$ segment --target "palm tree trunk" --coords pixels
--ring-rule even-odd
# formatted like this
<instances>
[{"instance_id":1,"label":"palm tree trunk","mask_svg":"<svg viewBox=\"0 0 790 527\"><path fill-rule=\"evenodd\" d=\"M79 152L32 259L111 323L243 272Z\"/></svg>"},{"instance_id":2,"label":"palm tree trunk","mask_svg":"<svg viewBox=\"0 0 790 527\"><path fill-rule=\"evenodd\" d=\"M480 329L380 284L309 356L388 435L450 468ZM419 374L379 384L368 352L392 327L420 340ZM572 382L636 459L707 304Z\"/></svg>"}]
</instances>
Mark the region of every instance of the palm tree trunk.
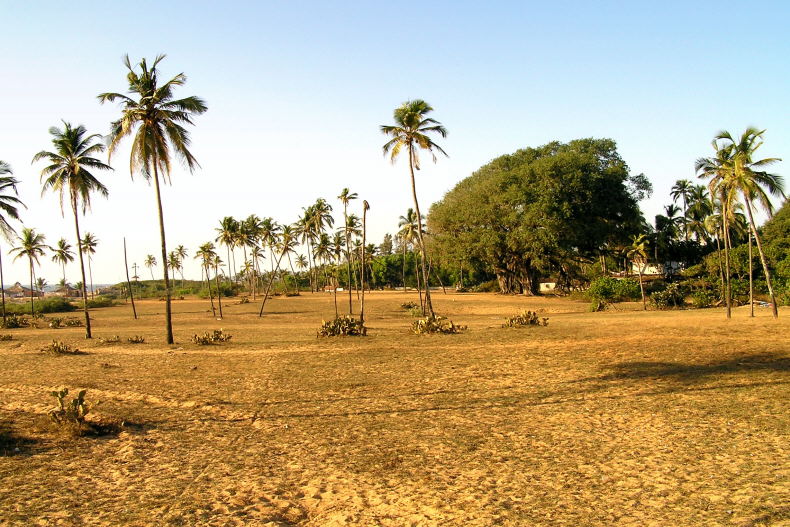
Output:
<instances>
[{"instance_id":1,"label":"palm tree trunk","mask_svg":"<svg viewBox=\"0 0 790 527\"><path fill-rule=\"evenodd\" d=\"M134 302L132 285L131 285L128 268L127 252L126 241L125 236L123 240L124 246L124 256L125 272L127 280L127 287L129 290L129 296L131 300L131 304L133 309L133 315L135 320L137 320L136 308ZM86 307L86 320L90 320L89 319ZM78 234L79 237L79 231ZM84 278L83 281L84 284Z\"/></svg>"},{"instance_id":2,"label":"palm tree trunk","mask_svg":"<svg viewBox=\"0 0 790 527\"><path fill-rule=\"evenodd\" d=\"M2 299L2 307L3 327L6 327L7 318L5 296L4 283L4 279L2 265L2 252L0 249L0 296Z\"/></svg>"},{"instance_id":3,"label":"palm tree trunk","mask_svg":"<svg viewBox=\"0 0 790 527\"><path fill-rule=\"evenodd\" d=\"M220 286L218 271L219 267L218 266L214 268L215 272L215 279L217 286L217 293L218 305L220 317L222 319L224 315L223 314L222 303L221 299L222 293ZM208 267L207 269L207 278L208 276Z\"/></svg>"},{"instance_id":4,"label":"palm tree trunk","mask_svg":"<svg viewBox=\"0 0 790 527\"><path fill-rule=\"evenodd\" d=\"M211 287L211 282L209 270L208 265L203 265L205 266L201 266L201 283L204 275L205 274L208 290L212 312L212 316L216 319L216 311L215 306L213 300L213 295Z\"/></svg>"},{"instance_id":5,"label":"palm tree trunk","mask_svg":"<svg viewBox=\"0 0 790 527\"><path fill-rule=\"evenodd\" d=\"M347 203L344 203L344 221L345 223L344 230L346 246L347 272L348 276L348 292L349 314L353 314L351 285L352 281L351 259L350 252L350 239L348 226Z\"/></svg>"},{"instance_id":6,"label":"palm tree trunk","mask_svg":"<svg viewBox=\"0 0 790 527\"><path fill-rule=\"evenodd\" d=\"M33 263L32 258L29 254L30 277L31 291L30 295L31 311L31 317L34 317L34 288L33 267Z\"/></svg>"},{"instance_id":7,"label":"palm tree trunk","mask_svg":"<svg viewBox=\"0 0 790 527\"><path fill-rule=\"evenodd\" d=\"M264 308L270 292L275 276L275 269L273 269L272 273L271 271L269 282L266 289L259 313L259 317L263 317ZM276 266L276 270L279 270L281 260L285 254L285 251L283 251L277 261Z\"/></svg>"},{"instance_id":8,"label":"palm tree trunk","mask_svg":"<svg viewBox=\"0 0 790 527\"><path fill-rule=\"evenodd\" d=\"M406 285L406 245L405 240L402 240L403 248L403 261L402 270L403 290L405 294L407 288Z\"/></svg>"},{"instance_id":9,"label":"palm tree trunk","mask_svg":"<svg viewBox=\"0 0 790 527\"><path fill-rule=\"evenodd\" d=\"M414 155L412 142L409 142L409 164L411 180L411 185L413 197L418 223L418 231L417 231L421 254L422 254L421 263L423 281L425 288L425 304L431 318L435 318L435 314L433 308L430 295L430 291L425 260L426 252L422 229L422 220L417 197L414 170Z\"/></svg>"},{"instance_id":10,"label":"palm tree trunk","mask_svg":"<svg viewBox=\"0 0 790 527\"><path fill-rule=\"evenodd\" d=\"M313 275L312 250L309 237L307 237L306 240L308 251L307 258L308 256L308 276L311 290L311 294L317 290L317 283L314 287ZM290 262L290 254L288 257Z\"/></svg>"},{"instance_id":11,"label":"palm tree trunk","mask_svg":"<svg viewBox=\"0 0 790 527\"><path fill-rule=\"evenodd\" d=\"M91 299L95 298L94 297L94 291L92 277L92 257L90 253L88 254L89 274L90 281Z\"/></svg>"},{"instance_id":12,"label":"palm tree trunk","mask_svg":"<svg viewBox=\"0 0 790 527\"><path fill-rule=\"evenodd\" d=\"M365 265L366 235L366 224L367 202L364 201L363 209L362 236L361 259L362 263L361 268L361 279L362 291L360 309L360 323L364 325L364 316L365 284Z\"/></svg>"},{"instance_id":13,"label":"palm tree trunk","mask_svg":"<svg viewBox=\"0 0 790 527\"><path fill-rule=\"evenodd\" d=\"M640 290L643 304L643 310L647 310L646 303L646 299L643 282L642 275L642 266L640 265L639 264L638 269Z\"/></svg>"},{"instance_id":14,"label":"palm tree trunk","mask_svg":"<svg viewBox=\"0 0 790 527\"><path fill-rule=\"evenodd\" d=\"M720 293L721 291L720 299L723 300L723 295L725 290L724 271L723 265L722 252L720 240L720 236L718 234L716 237L717 253L717 257L720 274Z\"/></svg>"},{"instance_id":15,"label":"palm tree trunk","mask_svg":"<svg viewBox=\"0 0 790 527\"><path fill-rule=\"evenodd\" d=\"M226 243L227 253L227 264L228 274L227 279L229 284L230 284L232 279L231 258L231 254L230 245Z\"/></svg>"},{"instance_id":16,"label":"palm tree trunk","mask_svg":"<svg viewBox=\"0 0 790 527\"><path fill-rule=\"evenodd\" d=\"M292 262L292 259L290 258L290 254L289 252L288 257L289 265L291 269L294 280L295 285L294 286L295 292L294 290L295 295L299 295L299 290L298 279L295 272Z\"/></svg>"},{"instance_id":17,"label":"palm tree trunk","mask_svg":"<svg viewBox=\"0 0 790 527\"><path fill-rule=\"evenodd\" d=\"M766 280L767 286L771 300L773 317L778 319L778 308L774 292L771 281L770 272L768 268L760 237L754 226L751 199L746 193L744 193L750 225L752 231L756 242Z\"/></svg>"},{"instance_id":18,"label":"palm tree trunk","mask_svg":"<svg viewBox=\"0 0 790 527\"><path fill-rule=\"evenodd\" d=\"M159 179L158 176L158 161L155 156L151 163L153 166L154 178L160 233L162 261L167 263L166 235L165 231ZM170 282L167 265L163 265L163 274L165 290L166 304L165 308L166 328L166 340L167 344L174 344L172 324L171 297Z\"/></svg>"},{"instance_id":19,"label":"palm tree trunk","mask_svg":"<svg viewBox=\"0 0 790 527\"><path fill-rule=\"evenodd\" d=\"M72 195L72 210L74 215L75 229L77 240L77 245L80 263L82 283L83 309L85 318L86 336L87 339L92 338L90 319L87 303L87 293L82 246L78 218L78 212L76 195Z\"/></svg>"},{"instance_id":20,"label":"palm tree trunk","mask_svg":"<svg viewBox=\"0 0 790 527\"><path fill-rule=\"evenodd\" d=\"M729 226L727 217L729 212L725 202L725 197L723 194L722 199L722 227L724 239L725 272L725 290L726 312L726 317L731 319L731 304L732 300L731 291L730 273L729 236Z\"/></svg>"},{"instance_id":21,"label":"palm tree trunk","mask_svg":"<svg viewBox=\"0 0 790 527\"><path fill-rule=\"evenodd\" d=\"M425 302L424 304L419 269L419 256L417 252L413 252L415 260L415 271L416 287L418 291L420 306L423 315L425 315Z\"/></svg>"},{"instance_id":22,"label":"palm tree trunk","mask_svg":"<svg viewBox=\"0 0 790 527\"><path fill-rule=\"evenodd\" d=\"M754 302L753 279L753 259L752 238L752 234L750 229L748 235L748 248L749 270L749 291L750 313L750 317L754 318Z\"/></svg>"}]
</instances>

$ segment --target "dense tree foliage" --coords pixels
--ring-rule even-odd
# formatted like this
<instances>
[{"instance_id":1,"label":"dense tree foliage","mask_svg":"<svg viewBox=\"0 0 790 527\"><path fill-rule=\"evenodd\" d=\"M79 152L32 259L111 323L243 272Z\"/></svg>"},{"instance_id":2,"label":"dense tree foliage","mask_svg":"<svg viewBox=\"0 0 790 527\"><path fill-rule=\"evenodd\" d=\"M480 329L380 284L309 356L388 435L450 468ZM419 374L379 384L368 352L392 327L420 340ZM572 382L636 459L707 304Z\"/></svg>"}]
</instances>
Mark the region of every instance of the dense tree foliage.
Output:
<instances>
[{"instance_id":1,"label":"dense tree foliage","mask_svg":"<svg viewBox=\"0 0 790 527\"><path fill-rule=\"evenodd\" d=\"M628 167L617 152L615 142L608 139L581 139L567 143L553 142L537 148L527 148L495 159L461 182L430 209L428 225L436 244L444 255L482 261L496 275L501 291L507 293L538 293L540 280L548 276L555 277L562 286L569 286L582 264L629 243L629 235L640 231L643 221L637 200L652 189L644 175L630 175Z\"/></svg>"}]
</instances>

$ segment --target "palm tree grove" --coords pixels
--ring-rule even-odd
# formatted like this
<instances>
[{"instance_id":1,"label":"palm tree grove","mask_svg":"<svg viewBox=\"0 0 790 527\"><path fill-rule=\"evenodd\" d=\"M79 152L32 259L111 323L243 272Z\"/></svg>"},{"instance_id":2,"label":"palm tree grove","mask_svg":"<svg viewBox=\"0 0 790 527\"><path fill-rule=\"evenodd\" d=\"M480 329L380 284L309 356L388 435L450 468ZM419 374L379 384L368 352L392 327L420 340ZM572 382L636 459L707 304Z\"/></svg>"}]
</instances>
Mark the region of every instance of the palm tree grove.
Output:
<instances>
[{"instance_id":1,"label":"palm tree grove","mask_svg":"<svg viewBox=\"0 0 790 527\"><path fill-rule=\"evenodd\" d=\"M790 204L784 175L790 142L784 26L790 7L776 3L741 7L736 33L700 26L711 6L684 4L658 6L574 3L561 11L553 4L404 4L395 12L377 5L253 3L189 5L179 1L144 10L93 6L90 23L79 10L33 3L7 6L6 97L0 98L0 357L0 525L521 526L777 526L789 524L787 463L790 438ZM79 39L62 38L62 27L81 27ZM403 13L434 25L404 23ZM751 64L749 82L737 66Z\"/></svg>"}]
</instances>

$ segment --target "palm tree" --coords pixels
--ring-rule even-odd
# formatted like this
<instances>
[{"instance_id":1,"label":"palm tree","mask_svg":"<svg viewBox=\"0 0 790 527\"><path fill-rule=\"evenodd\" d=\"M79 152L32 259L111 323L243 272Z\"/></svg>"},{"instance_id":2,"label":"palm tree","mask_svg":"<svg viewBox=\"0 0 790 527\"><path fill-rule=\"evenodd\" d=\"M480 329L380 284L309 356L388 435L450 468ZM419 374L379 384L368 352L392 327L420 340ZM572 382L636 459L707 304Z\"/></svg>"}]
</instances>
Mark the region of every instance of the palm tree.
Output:
<instances>
[{"instance_id":1,"label":"palm tree","mask_svg":"<svg viewBox=\"0 0 790 527\"><path fill-rule=\"evenodd\" d=\"M767 158L759 160L752 159L755 153L763 143L763 135L766 130L759 130L753 127L748 127L737 141L726 131L720 132L715 139L724 141L724 148L730 152L731 182L732 192L740 192L744 200L749 221L749 227L757 245L772 305L772 311L774 318L778 318L778 310L769 270L759 234L756 229L753 214L753 201L757 201L770 216L773 212L773 207L768 194L784 198L783 183L783 178L775 174L771 174L759 169L777 162L780 158Z\"/></svg>"},{"instance_id":2,"label":"palm tree","mask_svg":"<svg viewBox=\"0 0 790 527\"><path fill-rule=\"evenodd\" d=\"M90 282L91 298L94 298L94 291L92 277L92 256L95 254L98 243L98 239L91 233L87 232L84 236L81 243L82 245L82 252L88 255L89 276Z\"/></svg>"},{"instance_id":3,"label":"palm tree","mask_svg":"<svg viewBox=\"0 0 790 527\"><path fill-rule=\"evenodd\" d=\"M97 192L105 198L109 195L107 188L92 174L90 170L113 170L110 166L98 160L94 156L105 151L105 145L97 140L102 137L98 134L88 135L86 128L82 124L75 127L64 121L64 129L53 127L49 129L55 148L54 152L42 151L34 156L33 161L46 160L49 164L40 172L43 182L42 195L48 188L59 194L61 207L63 212L64 196L68 195L73 214L83 287L83 306L86 330L86 338L92 338L85 285L85 278L83 254L87 252L89 256L89 270L91 270L91 255L95 250L95 244L89 248L84 242L93 240L88 233L81 240L78 209L81 205L83 216L90 207L90 193ZM91 271L91 296L93 296L92 277Z\"/></svg>"},{"instance_id":4,"label":"palm tree","mask_svg":"<svg viewBox=\"0 0 790 527\"><path fill-rule=\"evenodd\" d=\"M11 253L16 253L14 261L23 257L27 257L29 261L30 283L31 296L30 300L31 304L31 316L34 316L34 306L33 301L35 288L34 277L34 264L40 264L39 258L44 255L46 250L50 248L45 243L45 235L36 233L33 228L23 228L22 233L18 238L19 246L12 248Z\"/></svg>"},{"instance_id":5,"label":"palm tree","mask_svg":"<svg viewBox=\"0 0 790 527\"><path fill-rule=\"evenodd\" d=\"M178 256L179 262L179 268L182 280L182 288L184 285L184 275L183 270L184 272L183 264L184 260L188 257L188 252L186 248L182 245L178 245L175 250L175 252Z\"/></svg>"},{"instance_id":6,"label":"palm tree","mask_svg":"<svg viewBox=\"0 0 790 527\"><path fill-rule=\"evenodd\" d=\"M183 126L193 124L193 116L203 114L208 108L203 100L195 96L178 99L173 98L174 88L185 85L186 75L180 73L160 86L157 67L166 55L157 56L150 68L144 58L139 64L140 74L133 68L127 55L123 60L127 70L128 92L132 97L118 93L104 93L97 96L102 103L120 100L122 107L122 117L112 124L109 152L111 156L124 137L134 134L130 159L130 172L139 171L147 181L153 178L154 182L160 230L162 262L167 261L167 252L160 186L160 172L165 182L169 182L172 153L192 172L199 165L189 150L190 142L189 131ZM171 296L167 266L163 266L166 295L166 320L167 344L174 344L172 327Z\"/></svg>"},{"instance_id":7,"label":"palm tree","mask_svg":"<svg viewBox=\"0 0 790 527\"><path fill-rule=\"evenodd\" d=\"M682 199L683 205L683 218L685 219L680 221L683 223L685 240L688 241L688 237L689 233L686 227L685 218L687 218L688 212L688 205L694 185L688 179L682 179L676 181L671 190L670 195L675 203L678 199Z\"/></svg>"},{"instance_id":8,"label":"palm tree","mask_svg":"<svg viewBox=\"0 0 790 527\"><path fill-rule=\"evenodd\" d=\"M642 274L648 259L647 254L647 238L645 234L641 234L632 236L632 243L627 249L626 257L637 264L637 269L639 277L640 290L643 304L643 310L647 310L646 303L646 299L643 282Z\"/></svg>"},{"instance_id":9,"label":"palm tree","mask_svg":"<svg viewBox=\"0 0 790 527\"><path fill-rule=\"evenodd\" d=\"M427 271L425 261L426 249L422 232L422 220L417 196L414 170L420 170L419 158L416 148L424 149L431 153L434 161L436 161L434 149L447 156L446 152L429 137L429 133L437 133L442 137L446 137L447 131L438 121L424 116L434 109L425 101L418 99L404 102L401 106L395 109L393 114L395 125L381 125L380 129L383 134L392 137L383 147L384 154L390 153L390 157L393 163L403 148L408 151L412 193L418 221L418 238L422 257L421 261L423 281L426 292L426 305L431 318L435 318L428 285Z\"/></svg>"},{"instance_id":10,"label":"palm tree","mask_svg":"<svg viewBox=\"0 0 790 527\"><path fill-rule=\"evenodd\" d=\"M220 257L216 254L214 254L212 262L211 261L215 274L215 281L217 289L217 296L220 318L223 318L222 299L222 292L219 279L219 270L223 263Z\"/></svg>"},{"instance_id":11,"label":"palm tree","mask_svg":"<svg viewBox=\"0 0 790 527\"><path fill-rule=\"evenodd\" d=\"M402 272L403 276L404 292L406 291L405 266L406 268L406 252L409 245L414 245L417 240L417 231L419 228L415 212L413 208L408 208L405 216L400 216L398 224L399 230L397 234L401 240L403 252L403 263ZM418 290L420 290L419 285L419 272L415 272L418 284Z\"/></svg>"},{"instance_id":12,"label":"palm tree","mask_svg":"<svg viewBox=\"0 0 790 527\"><path fill-rule=\"evenodd\" d=\"M171 251L168 256L167 265L173 272L173 276L175 276L176 271L182 271L182 263L178 253L175 251ZM182 284L183 286L183 279Z\"/></svg>"},{"instance_id":13,"label":"palm tree","mask_svg":"<svg viewBox=\"0 0 790 527\"><path fill-rule=\"evenodd\" d=\"M38 277L36 280L36 289L43 297L45 287L48 285L46 279L42 277Z\"/></svg>"},{"instance_id":14,"label":"palm tree","mask_svg":"<svg viewBox=\"0 0 790 527\"><path fill-rule=\"evenodd\" d=\"M196 259L201 259L201 264L202 274L205 273L211 307L213 316L216 317L216 312L213 300L211 285L211 281L209 269L213 264L213 260L216 255L213 243L207 242L199 247L194 257Z\"/></svg>"},{"instance_id":15,"label":"palm tree","mask_svg":"<svg viewBox=\"0 0 790 527\"><path fill-rule=\"evenodd\" d=\"M357 199L357 193L352 193L348 188L344 188L338 197L344 208L344 229L348 277L348 292L349 314L353 314L352 302L351 279L350 238L348 208L348 205L351 200Z\"/></svg>"},{"instance_id":16,"label":"palm tree","mask_svg":"<svg viewBox=\"0 0 790 527\"><path fill-rule=\"evenodd\" d=\"M65 282L66 278L65 271L65 266L66 264L74 261L74 254L70 245L65 238L61 238L53 249L54 253L52 257L52 261L61 264L63 272L63 281Z\"/></svg>"},{"instance_id":17,"label":"palm tree","mask_svg":"<svg viewBox=\"0 0 790 527\"><path fill-rule=\"evenodd\" d=\"M16 197L18 180L11 176L12 172L11 166L0 160L0 233L7 241L11 242L11 235L16 235L15 231L9 222L9 218L20 222L18 207L25 205ZM0 298L2 298L2 306L3 326L5 327L7 317L6 312L4 281L2 265L2 251L0 251ZM10 195L11 191L15 195Z\"/></svg>"},{"instance_id":18,"label":"palm tree","mask_svg":"<svg viewBox=\"0 0 790 527\"><path fill-rule=\"evenodd\" d=\"M218 235L215 241L226 246L228 254L227 267L228 265L228 280L232 280L233 273L230 267L232 250L235 246L237 237L237 233L239 229L239 222L230 216L225 216L220 222L220 227L214 229L218 234Z\"/></svg>"},{"instance_id":19,"label":"palm tree","mask_svg":"<svg viewBox=\"0 0 790 527\"><path fill-rule=\"evenodd\" d=\"M362 292L360 308L360 323L364 325L364 310L365 288L365 264L366 260L365 256L366 230L366 216L369 209L369 203L363 199L362 241L361 274L361 278L360 280L362 288Z\"/></svg>"},{"instance_id":20,"label":"palm tree","mask_svg":"<svg viewBox=\"0 0 790 527\"><path fill-rule=\"evenodd\" d=\"M148 254L145 259L144 261L144 265L149 268L149 270L151 273L152 279L152 283L155 279L154 280L153 270L151 269L157 265L157 261L154 255Z\"/></svg>"},{"instance_id":21,"label":"palm tree","mask_svg":"<svg viewBox=\"0 0 790 527\"><path fill-rule=\"evenodd\" d=\"M297 237L297 229L295 226L287 225L282 228L279 247L281 251L281 255L287 255L292 274L294 278L295 286L294 294L299 294L299 286L298 282L291 258L291 254L295 254L295 248L298 242Z\"/></svg>"}]
</instances>

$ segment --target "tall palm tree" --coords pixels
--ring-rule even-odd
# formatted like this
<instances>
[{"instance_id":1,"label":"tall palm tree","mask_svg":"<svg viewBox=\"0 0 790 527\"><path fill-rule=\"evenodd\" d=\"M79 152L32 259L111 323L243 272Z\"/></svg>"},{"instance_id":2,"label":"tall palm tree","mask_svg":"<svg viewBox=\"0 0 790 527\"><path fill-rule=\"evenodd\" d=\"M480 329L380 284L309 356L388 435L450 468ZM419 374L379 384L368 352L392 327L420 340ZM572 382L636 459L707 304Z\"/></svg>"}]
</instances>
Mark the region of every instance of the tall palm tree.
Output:
<instances>
[{"instance_id":1,"label":"tall palm tree","mask_svg":"<svg viewBox=\"0 0 790 527\"><path fill-rule=\"evenodd\" d=\"M152 279L152 281L155 281L152 268L157 265L157 261L154 255L148 254L145 259L144 261L144 265L148 268L151 273Z\"/></svg>"},{"instance_id":2,"label":"tall palm tree","mask_svg":"<svg viewBox=\"0 0 790 527\"><path fill-rule=\"evenodd\" d=\"M64 197L67 196L73 213L83 288L83 306L86 330L86 338L92 338L85 285L85 278L83 254L87 252L89 256L89 270L91 270L91 255L95 250L95 246L89 249L83 242L89 240L87 232L84 240L80 238L80 231L78 210L81 206L83 216L90 207L91 192L97 192L104 197L108 197L108 190L90 171L95 170L113 170L110 166L98 160L95 156L105 151L105 145L98 140L102 137L98 134L88 135L86 128L82 124L75 127L64 121L64 129L53 127L49 129L55 149L53 152L42 151L34 156L33 161L46 160L49 164L40 172L43 183L42 194L48 189L59 194L61 208L63 212ZM91 296L93 293L91 272Z\"/></svg>"},{"instance_id":3,"label":"tall palm tree","mask_svg":"<svg viewBox=\"0 0 790 527\"><path fill-rule=\"evenodd\" d=\"M384 154L390 153L390 157L393 163L403 149L407 149L411 181L411 186L415 209L418 220L418 239L422 256L421 263L423 279L426 293L426 306L432 318L436 318L431 301L426 265L426 249L422 232L422 220L417 195L414 171L420 169L419 159L417 149L424 149L431 153L434 161L436 161L434 150L447 156L446 152L430 138L428 134L436 133L445 138L448 132L438 121L424 116L434 110L431 106L423 100L416 99L405 102L399 107L395 109L393 114L395 125L380 125L381 132L391 138L383 147Z\"/></svg>"},{"instance_id":4,"label":"tall palm tree","mask_svg":"<svg viewBox=\"0 0 790 527\"><path fill-rule=\"evenodd\" d=\"M175 250L175 252L178 256L180 264L179 268L182 280L182 288L184 285L184 262L188 255L188 250L182 245L178 245Z\"/></svg>"},{"instance_id":5,"label":"tall palm tree","mask_svg":"<svg viewBox=\"0 0 790 527\"><path fill-rule=\"evenodd\" d=\"M688 205L694 185L688 179L682 179L676 181L671 190L670 194L674 202L681 198L683 205L683 218L681 221L684 231L685 240L688 241L689 237L689 233L686 227L685 219L688 213Z\"/></svg>"},{"instance_id":6,"label":"tall palm tree","mask_svg":"<svg viewBox=\"0 0 790 527\"><path fill-rule=\"evenodd\" d=\"M364 312L365 303L364 305L365 295L365 265L366 259L365 255L366 233L366 218L367 212L370 208L369 203L365 200L363 200L362 238L361 277L360 281L362 288L362 293L360 307L360 323L364 324Z\"/></svg>"},{"instance_id":7,"label":"tall palm tree","mask_svg":"<svg viewBox=\"0 0 790 527\"><path fill-rule=\"evenodd\" d=\"M91 232L86 232L81 242L82 248L82 252L86 254L88 258L89 275L90 283L91 298L94 298L94 291L92 277L92 258L96 251L96 248L98 244L98 240Z\"/></svg>"},{"instance_id":8,"label":"tall palm tree","mask_svg":"<svg viewBox=\"0 0 790 527\"><path fill-rule=\"evenodd\" d=\"M344 232L348 275L348 294L349 314L353 314L352 302L351 279L350 237L349 226L348 205L351 201L357 199L358 195L352 192L347 188L344 188L338 197L344 208Z\"/></svg>"},{"instance_id":9,"label":"tall palm tree","mask_svg":"<svg viewBox=\"0 0 790 527\"><path fill-rule=\"evenodd\" d=\"M167 265L172 270L174 278L176 272L182 272L182 262L177 251L171 251L168 256ZM183 279L182 282L183 285Z\"/></svg>"},{"instance_id":10,"label":"tall palm tree","mask_svg":"<svg viewBox=\"0 0 790 527\"><path fill-rule=\"evenodd\" d=\"M199 247L194 257L196 259L201 259L201 264L202 274L205 274L213 317L216 317L216 312L213 300L211 285L211 279L209 270L213 265L213 259L216 254L213 243L207 242Z\"/></svg>"},{"instance_id":11,"label":"tall palm tree","mask_svg":"<svg viewBox=\"0 0 790 527\"><path fill-rule=\"evenodd\" d=\"M63 281L66 282L65 268L66 264L74 261L74 254L71 245L62 237L53 248L54 253L51 260L62 265L63 277Z\"/></svg>"},{"instance_id":12,"label":"tall palm tree","mask_svg":"<svg viewBox=\"0 0 790 527\"><path fill-rule=\"evenodd\" d=\"M130 159L130 172L139 171L146 180L154 179L160 232L162 262L167 261L167 249L160 186L160 172L164 182L169 182L172 155L180 159L190 172L200 165L189 150L190 136L184 125L192 125L194 116L207 112L207 107L203 100L195 96L175 99L173 95L174 89L185 84L186 77L182 72L160 85L157 67L166 55L158 55L150 67L144 58L139 64L140 73L131 65L128 55L124 57L124 64L128 70L127 79L129 96L118 93L102 93L98 97L102 103L120 101L122 108L121 118L112 124L109 151L111 155L125 137L134 134ZM167 266L163 265L166 296L166 337L168 345L174 343L172 327L171 294Z\"/></svg>"},{"instance_id":13,"label":"tall palm tree","mask_svg":"<svg viewBox=\"0 0 790 527\"><path fill-rule=\"evenodd\" d=\"M744 200L745 206L749 221L749 227L755 240L766 280L772 305L772 313L775 319L779 316L776 299L772 285L770 273L762 246L761 240L756 228L753 216L753 202L757 201L770 216L773 212L773 207L768 194L784 198L783 178L775 174L770 174L760 169L780 161L779 157L756 160L752 158L763 143L763 135L766 130L759 130L753 127L749 127L741 135L737 142L729 132L723 131L716 136L716 140L724 141L724 147L730 151L731 181L731 186L734 193L740 192Z\"/></svg>"},{"instance_id":14,"label":"tall palm tree","mask_svg":"<svg viewBox=\"0 0 790 527\"><path fill-rule=\"evenodd\" d=\"M232 280L233 276L233 273L230 267L231 263L231 253L236 244L237 234L239 227L239 222L230 216L225 216L220 222L220 227L214 229L218 234L215 242L225 245L227 250L228 256L227 264L228 268L228 280Z\"/></svg>"},{"instance_id":15,"label":"tall palm tree","mask_svg":"<svg viewBox=\"0 0 790 527\"><path fill-rule=\"evenodd\" d=\"M406 252L409 245L413 246L417 244L418 237L417 232L420 228L414 209L408 208L405 216L400 216L398 224L398 235L401 240L403 252L403 264L402 271L403 275L404 291L406 291L405 266L406 268ZM422 295L419 283L419 273L417 268L417 262L415 258L415 274L417 281L417 288L420 295L422 301Z\"/></svg>"},{"instance_id":16,"label":"tall palm tree","mask_svg":"<svg viewBox=\"0 0 790 527\"><path fill-rule=\"evenodd\" d=\"M639 279L640 290L643 304L643 310L647 310L646 303L646 298L644 288L642 275L644 268L648 261L647 250L647 236L643 234L632 236L632 243L627 249L626 255L628 259L637 264L637 268Z\"/></svg>"},{"instance_id":17,"label":"tall palm tree","mask_svg":"<svg viewBox=\"0 0 790 527\"><path fill-rule=\"evenodd\" d=\"M45 244L45 235L36 233L33 228L23 228L22 233L18 238L19 246L12 248L10 252L16 254L14 261L23 257L27 257L29 262L30 281L31 299L30 297L31 307L31 316L34 316L34 305L33 301L35 288L34 275L34 265L40 264L39 258L44 255L46 250L50 248Z\"/></svg>"},{"instance_id":18,"label":"tall palm tree","mask_svg":"<svg viewBox=\"0 0 790 527\"><path fill-rule=\"evenodd\" d=\"M12 175L12 170L10 165L0 160L0 233L7 241L11 242L11 236L17 234L9 222L10 219L20 221L18 207L24 207L24 204L16 197L17 193L16 185L19 183ZM2 306L3 326L5 326L7 319L6 311L4 281L2 265L2 252L0 249L0 297L2 300Z\"/></svg>"},{"instance_id":19,"label":"tall palm tree","mask_svg":"<svg viewBox=\"0 0 790 527\"><path fill-rule=\"evenodd\" d=\"M45 288L48 284L46 279L42 277L38 277L36 280L36 288L39 293L43 296Z\"/></svg>"}]
</instances>

